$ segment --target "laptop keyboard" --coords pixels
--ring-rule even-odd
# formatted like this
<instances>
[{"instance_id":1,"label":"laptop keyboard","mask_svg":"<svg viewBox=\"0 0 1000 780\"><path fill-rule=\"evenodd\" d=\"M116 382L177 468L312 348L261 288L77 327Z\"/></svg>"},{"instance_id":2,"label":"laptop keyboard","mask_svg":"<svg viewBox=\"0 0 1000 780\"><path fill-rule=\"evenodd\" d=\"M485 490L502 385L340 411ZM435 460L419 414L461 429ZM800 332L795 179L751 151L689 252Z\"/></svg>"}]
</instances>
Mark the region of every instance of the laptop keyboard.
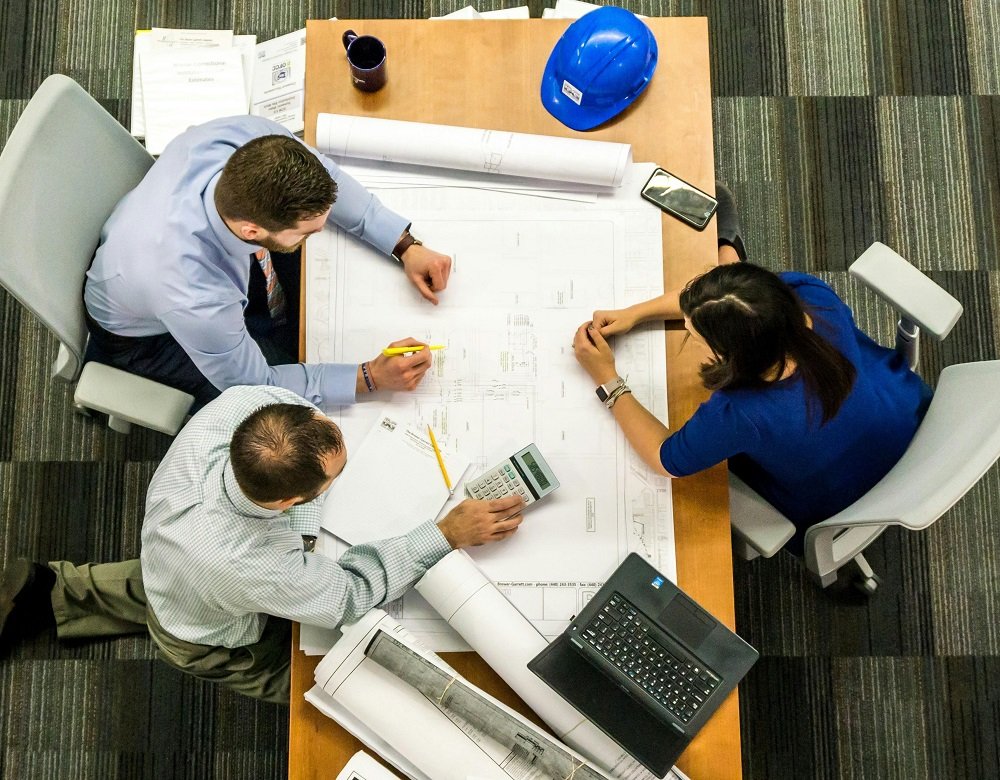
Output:
<instances>
[{"instance_id":1,"label":"laptop keyboard","mask_svg":"<svg viewBox=\"0 0 1000 780\"><path fill-rule=\"evenodd\" d=\"M686 657L677 650L668 649L658 638L659 630L624 597L616 591L598 614L578 635L683 723L689 722L704 704L708 697L720 682L718 677Z\"/></svg>"}]
</instances>

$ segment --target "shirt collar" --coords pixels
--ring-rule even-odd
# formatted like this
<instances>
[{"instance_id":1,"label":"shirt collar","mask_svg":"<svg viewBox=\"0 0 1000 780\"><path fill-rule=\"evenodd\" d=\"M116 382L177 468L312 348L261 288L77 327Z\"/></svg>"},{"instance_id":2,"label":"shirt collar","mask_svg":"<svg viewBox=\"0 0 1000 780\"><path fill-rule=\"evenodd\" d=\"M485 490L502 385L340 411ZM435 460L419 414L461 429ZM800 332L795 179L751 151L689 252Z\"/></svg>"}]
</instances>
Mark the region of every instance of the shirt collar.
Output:
<instances>
[{"instance_id":1,"label":"shirt collar","mask_svg":"<svg viewBox=\"0 0 1000 780\"><path fill-rule=\"evenodd\" d=\"M233 507L242 515L266 519L272 519L283 514L283 510L264 508L247 498L239 486L232 469L231 462L227 460L224 470L224 487L226 495Z\"/></svg>"},{"instance_id":2,"label":"shirt collar","mask_svg":"<svg viewBox=\"0 0 1000 780\"><path fill-rule=\"evenodd\" d=\"M219 171L210 181L203 194L203 204L208 221L220 244L229 255L237 257L253 254L259 249L258 245L246 242L236 236L229 228L219 213L214 201L214 191L223 172Z\"/></svg>"}]
</instances>

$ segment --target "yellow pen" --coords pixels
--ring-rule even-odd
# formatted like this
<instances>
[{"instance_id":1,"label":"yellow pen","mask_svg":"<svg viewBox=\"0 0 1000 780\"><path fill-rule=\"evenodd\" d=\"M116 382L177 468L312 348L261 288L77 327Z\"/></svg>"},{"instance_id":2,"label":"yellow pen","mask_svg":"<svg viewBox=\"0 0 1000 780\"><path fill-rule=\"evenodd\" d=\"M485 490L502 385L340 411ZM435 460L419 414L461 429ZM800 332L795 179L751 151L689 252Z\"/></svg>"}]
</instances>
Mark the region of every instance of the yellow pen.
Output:
<instances>
[{"instance_id":1,"label":"yellow pen","mask_svg":"<svg viewBox=\"0 0 1000 780\"><path fill-rule=\"evenodd\" d=\"M424 344L404 347L387 347L382 350L382 354L387 357L403 355L421 351L425 348ZM445 349L446 345L429 345L427 348L433 351L438 350Z\"/></svg>"},{"instance_id":2,"label":"yellow pen","mask_svg":"<svg viewBox=\"0 0 1000 780\"><path fill-rule=\"evenodd\" d=\"M444 463L442 455L438 446L432 429L430 425L428 425L428 430L430 441L432 445L445 483L450 495L453 495L454 491Z\"/></svg>"}]
</instances>

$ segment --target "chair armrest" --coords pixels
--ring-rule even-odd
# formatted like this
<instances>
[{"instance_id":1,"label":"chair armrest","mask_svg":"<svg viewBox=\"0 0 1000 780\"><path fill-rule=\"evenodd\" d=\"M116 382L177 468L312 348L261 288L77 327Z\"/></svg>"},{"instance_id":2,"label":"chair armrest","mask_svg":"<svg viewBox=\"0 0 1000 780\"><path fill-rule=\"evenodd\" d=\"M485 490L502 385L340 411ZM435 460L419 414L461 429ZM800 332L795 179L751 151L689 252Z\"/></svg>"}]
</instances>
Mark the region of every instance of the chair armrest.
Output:
<instances>
[{"instance_id":1,"label":"chair armrest","mask_svg":"<svg viewBox=\"0 0 1000 780\"><path fill-rule=\"evenodd\" d=\"M182 425L194 399L191 395L151 380L100 363L90 362L85 365L73 397L76 404L145 427L170 435L175 435Z\"/></svg>"},{"instance_id":2,"label":"chair armrest","mask_svg":"<svg viewBox=\"0 0 1000 780\"><path fill-rule=\"evenodd\" d=\"M851 274L898 310L906 318L915 323L938 340L944 339L950 332L963 312L963 307L957 300L889 247L876 241L848 269Z\"/></svg>"},{"instance_id":3,"label":"chair armrest","mask_svg":"<svg viewBox=\"0 0 1000 780\"><path fill-rule=\"evenodd\" d=\"M781 513L741 480L730 472L729 476L730 516L732 531L739 539L764 557L769 558L775 554L791 539L795 532L795 526Z\"/></svg>"}]
</instances>

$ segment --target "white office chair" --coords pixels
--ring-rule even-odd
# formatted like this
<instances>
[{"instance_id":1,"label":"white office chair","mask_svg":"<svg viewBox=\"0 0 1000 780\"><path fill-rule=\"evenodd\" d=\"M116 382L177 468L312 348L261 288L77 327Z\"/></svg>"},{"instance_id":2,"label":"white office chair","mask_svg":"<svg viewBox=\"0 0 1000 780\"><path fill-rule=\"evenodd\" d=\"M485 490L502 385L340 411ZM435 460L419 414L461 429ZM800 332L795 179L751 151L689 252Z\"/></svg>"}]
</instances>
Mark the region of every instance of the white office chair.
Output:
<instances>
[{"instance_id":1,"label":"white office chair","mask_svg":"<svg viewBox=\"0 0 1000 780\"><path fill-rule=\"evenodd\" d=\"M862 573L861 587L871 594L879 582L862 553L889 525L901 525L915 531L930 526L963 496L1000 457L1000 360L949 366L942 373L932 402L922 423L902 458L874 488L840 513L807 529L805 540L805 566L824 588L837 580L837 571L853 559ZM876 243L851 266L850 272L901 311L896 345L914 366L917 357L916 338L921 328L938 339L946 337L963 311L958 302L885 245ZM730 475L730 510L737 554L746 559L774 554L794 535L794 525L734 475Z\"/></svg>"},{"instance_id":2,"label":"white office chair","mask_svg":"<svg viewBox=\"0 0 1000 780\"><path fill-rule=\"evenodd\" d=\"M0 156L0 283L53 332L60 344L52 372L53 377L77 383L73 399L79 411L93 410L107 414L110 428L126 434L133 423L172 435L179 430L192 403L192 395L96 362L82 363L88 334L82 297L84 277L99 240L100 230L119 200L140 181L153 162L151 157L112 117L71 78L55 74L44 81L23 112Z\"/></svg>"}]
</instances>

